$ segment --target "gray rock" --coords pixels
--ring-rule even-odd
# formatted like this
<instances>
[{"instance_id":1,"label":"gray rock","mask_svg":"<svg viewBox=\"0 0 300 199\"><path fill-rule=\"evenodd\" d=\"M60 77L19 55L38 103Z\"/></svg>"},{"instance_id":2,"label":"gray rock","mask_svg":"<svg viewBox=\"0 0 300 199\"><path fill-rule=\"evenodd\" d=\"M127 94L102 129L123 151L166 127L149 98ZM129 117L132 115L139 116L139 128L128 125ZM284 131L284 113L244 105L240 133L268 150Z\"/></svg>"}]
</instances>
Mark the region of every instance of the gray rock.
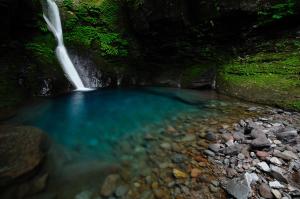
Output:
<instances>
[{"instance_id":1,"label":"gray rock","mask_svg":"<svg viewBox=\"0 0 300 199\"><path fill-rule=\"evenodd\" d=\"M280 140L282 140L290 143L291 142L292 142L294 138L298 136L297 130L293 129L289 129L288 131L284 131L284 132L277 133L276 137Z\"/></svg>"},{"instance_id":2,"label":"gray rock","mask_svg":"<svg viewBox=\"0 0 300 199\"><path fill-rule=\"evenodd\" d=\"M76 195L74 199L91 199L91 198L93 194L91 191L84 191Z\"/></svg>"},{"instance_id":3,"label":"gray rock","mask_svg":"<svg viewBox=\"0 0 300 199\"><path fill-rule=\"evenodd\" d=\"M282 162L276 157L272 157L269 161L274 164L280 166L282 165Z\"/></svg>"},{"instance_id":4,"label":"gray rock","mask_svg":"<svg viewBox=\"0 0 300 199\"><path fill-rule=\"evenodd\" d=\"M245 148L245 145L239 144L234 144L233 146L227 147L221 151L226 155L238 155L242 150L244 146Z\"/></svg>"},{"instance_id":5,"label":"gray rock","mask_svg":"<svg viewBox=\"0 0 300 199\"><path fill-rule=\"evenodd\" d=\"M213 157L215 156L215 153L213 151L209 150L205 150L204 153L205 155Z\"/></svg>"},{"instance_id":6,"label":"gray rock","mask_svg":"<svg viewBox=\"0 0 300 199\"><path fill-rule=\"evenodd\" d=\"M118 197L122 197L128 192L129 188L127 186L123 185L119 186L118 186L115 192L115 195Z\"/></svg>"},{"instance_id":7,"label":"gray rock","mask_svg":"<svg viewBox=\"0 0 300 199\"><path fill-rule=\"evenodd\" d=\"M283 155L287 158L291 160L292 159L298 159L298 155L297 155L291 151L284 150L286 151L282 152Z\"/></svg>"},{"instance_id":8,"label":"gray rock","mask_svg":"<svg viewBox=\"0 0 300 199\"><path fill-rule=\"evenodd\" d=\"M175 163L181 163L187 160L188 159L187 156L180 154L177 153L175 154L171 157L172 162Z\"/></svg>"},{"instance_id":9,"label":"gray rock","mask_svg":"<svg viewBox=\"0 0 300 199\"><path fill-rule=\"evenodd\" d=\"M259 192L262 197L268 199L272 199L273 197L270 187L265 183L262 183L259 187Z\"/></svg>"},{"instance_id":10,"label":"gray rock","mask_svg":"<svg viewBox=\"0 0 300 199\"><path fill-rule=\"evenodd\" d=\"M233 138L238 141L243 141L245 138L244 134L242 132L238 131L233 133Z\"/></svg>"},{"instance_id":11,"label":"gray rock","mask_svg":"<svg viewBox=\"0 0 300 199\"><path fill-rule=\"evenodd\" d=\"M257 165L259 169L266 172L270 172L271 170L269 166L266 162L259 162Z\"/></svg>"},{"instance_id":12,"label":"gray rock","mask_svg":"<svg viewBox=\"0 0 300 199\"><path fill-rule=\"evenodd\" d=\"M208 147L210 150L216 153L218 153L220 150L221 149L221 145L219 144L210 144Z\"/></svg>"},{"instance_id":13,"label":"gray rock","mask_svg":"<svg viewBox=\"0 0 300 199\"><path fill-rule=\"evenodd\" d=\"M251 146L254 148L266 148L271 146L271 144L269 140L268 140L266 136L262 136L257 138L253 140L252 139Z\"/></svg>"},{"instance_id":14,"label":"gray rock","mask_svg":"<svg viewBox=\"0 0 300 199\"><path fill-rule=\"evenodd\" d=\"M229 181L225 187L224 187L227 192L231 195L237 199L247 199L250 195L252 190L251 188L251 184L253 179L250 176L250 178L245 175L241 178L236 178Z\"/></svg>"},{"instance_id":15,"label":"gray rock","mask_svg":"<svg viewBox=\"0 0 300 199\"><path fill-rule=\"evenodd\" d=\"M214 132L208 131L206 134L205 138L210 141L216 141L217 140L217 136Z\"/></svg>"},{"instance_id":16,"label":"gray rock","mask_svg":"<svg viewBox=\"0 0 300 199\"><path fill-rule=\"evenodd\" d=\"M288 181L286 177L285 178L284 173L283 169L282 169L279 167L272 165L271 166L271 175L276 179L282 182L287 183L288 183Z\"/></svg>"},{"instance_id":17,"label":"gray rock","mask_svg":"<svg viewBox=\"0 0 300 199\"><path fill-rule=\"evenodd\" d=\"M240 160L244 160L245 159L245 155L241 153L238 154L238 159Z\"/></svg>"},{"instance_id":18,"label":"gray rock","mask_svg":"<svg viewBox=\"0 0 300 199\"><path fill-rule=\"evenodd\" d=\"M278 181L271 181L270 180L269 185L271 188L280 189L286 187L283 185Z\"/></svg>"}]
</instances>

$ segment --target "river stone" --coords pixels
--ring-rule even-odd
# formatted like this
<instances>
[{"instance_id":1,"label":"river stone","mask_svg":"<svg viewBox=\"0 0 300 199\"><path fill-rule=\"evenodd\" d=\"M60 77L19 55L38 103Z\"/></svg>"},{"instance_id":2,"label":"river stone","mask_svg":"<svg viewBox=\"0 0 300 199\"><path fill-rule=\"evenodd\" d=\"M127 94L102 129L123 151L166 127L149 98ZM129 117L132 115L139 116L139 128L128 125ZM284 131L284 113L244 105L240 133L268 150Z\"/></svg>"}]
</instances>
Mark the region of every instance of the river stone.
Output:
<instances>
[{"instance_id":1,"label":"river stone","mask_svg":"<svg viewBox=\"0 0 300 199\"><path fill-rule=\"evenodd\" d=\"M252 139L251 146L254 148L266 148L271 146L271 144L269 140L268 140L266 136L262 136L257 138L253 140Z\"/></svg>"},{"instance_id":2,"label":"river stone","mask_svg":"<svg viewBox=\"0 0 300 199\"><path fill-rule=\"evenodd\" d=\"M285 140L283 141L289 142L293 141L294 138L298 136L298 134L297 130L293 129L290 130L278 133L276 136L279 140Z\"/></svg>"},{"instance_id":3,"label":"river stone","mask_svg":"<svg viewBox=\"0 0 300 199\"><path fill-rule=\"evenodd\" d=\"M282 169L279 167L272 165L271 166L271 175L276 179L282 182L287 183L288 183L288 181L284 175L284 173L283 169Z\"/></svg>"},{"instance_id":4,"label":"river stone","mask_svg":"<svg viewBox=\"0 0 300 199\"><path fill-rule=\"evenodd\" d=\"M282 162L276 157L272 157L269 161L274 164L280 166L282 165Z\"/></svg>"},{"instance_id":5,"label":"river stone","mask_svg":"<svg viewBox=\"0 0 300 199\"><path fill-rule=\"evenodd\" d=\"M48 148L48 144L47 137L42 131L36 128L27 126L0 126L0 186L9 183L18 178L18 182L20 180L19 177L26 175L30 173L42 164Z\"/></svg>"},{"instance_id":6,"label":"river stone","mask_svg":"<svg viewBox=\"0 0 300 199\"><path fill-rule=\"evenodd\" d=\"M121 185L117 187L115 193L116 196L119 197L123 197L129 190L129 188L128 187L124 185Z\"/></svg>"},{"instance_id":7,"label":"river stone","mask_svg":"<svg viewBox=\"0 0 300 199\"><path fill-rule=\"evenodd\" d=\"M116 174L112 174L108 176L107 176L104 181L101 188L100 193L103 196L108 197L112 195L116 189L118 181L119 181L120 176Z\"/></svg>"},{"instance_id":8,"label":"river stone","mask_svg":"<svg viewBox=\"0 0 300 199\"><path fill-rule=\"evenodd\" d=\"M181 142L191 142L196 140L196 136L192 134L191 134L184 136L181 140Z\"/></svg>"},{"instance_id":9,"label":"river stone","mask_svg":"<svg viewBox=\"0 0 300 199\"><path fill-rule=\"evenodd\" d=\"M187 178L188 176L189 175L184 172L174 168L173 171L173 173L174 177L178 179L183 178Z\"/></svg>"},{"instance_id":10,"label":"river stone","mask_svg":"<svg viewBox=\"0 0 300 199\"><path fill-rule=\"evenodd\" d=\"M251 174L247 174L247 172L244 176L230 180L225 187L225 190L231 195L237 199L247 199L250 195L252 190L251 187L251 183L255 181L255 179L251 177Z\"/></svg>"},{"instance_id":11,"label":"river stone","mask_svg":"<svg viewBox=\"0 0 300 199\"><path fill-rule=\"evenodd\" d=\"M204 154L208 156L214 157L215 155L215 153L213 151L209 150L204 150Z\"/></svg>"},{"instance_id":12,"label":"river stone","mask_svg":"<svg viewBox=\"0 0 300 199\"><path fill-rule=\"evenodd\" d=\"M205 138L210 141L216 141L217 140L217 136L214 132L208 131L206 134Z\"/></svg>"},{"instance_id":13,"label":"river stone","mask_svg":"<svg viewBox=\"0 0 300 199\"><path fill-rule=\"evenodd\" d=\"M221 151L226 155L238 155L242 150L245 146L246 145L240 144L234 144L233 146L227 147Z\"/></svg>"},{"instance_id":14,"label":"river stone","mask_svg":"<svg viewBox=\"0 0 300 199\"><path fill-rule=\"evenodd\" d=\"M279 181L270 181L269 184L270 187L273 188L278 189L286 187L279 182Z\"/></svg>"},{"instance_id":15,"label":"river stone","mask_svg":"<svg viewBox=\"0 0 300 199\"><path fill-rule=\"evenodd\" d=\"M267 172L270 172L271 170L269 166L266 162L260 162L256 165L260 168L260 170Z\"/></svg>"},{"instance_id":16,"label":"river stone","mask_svg":"<svg viewBox=\"0 0 300 199\"><path fill-rule=\"evenodd\" d=\"M281 199L282 197L281 193L279 193L281 192L275 189L273 189L271 190L276 199Z\"/></svg>"},{"instance_id":17,"label":"river stone","mask_svg":"<svg viewBox=\"0 0 300 199\"><path fill-rule=\"evenodd\" d=\"M210 144L208 147L210 150L216 153L218 153L220 150L221 149L221 145L219 144Z\"/></svg>"},{"instance_id":18,"label":"river stone","mask_svg":"<svg viewBox=\"0 0 300 199\"><path fill-rule=\"evenodd\" d=\"M267 185L269 184L263 183L259 186L259 192L262 197L268 199L272 199L273 197L270 187Z\"/></svg>"},{"instance_id":19,"label":"river stone","mask_svg":"<svg viewBox=\"0 0 300 199\"><path fill-rule=\"evenodd\" d=\"M270 154L270 153L263 151L257 151L256 153L257 157L258 157L262 160L264 160L271 155Z\"/></svg>"},{"instance_id":20,"label":"river stone","mask_svg":"<svg viewBox=\"0 0 300 199\"><path fill-rule=\"evenodd\" d=\"M292 160L293 159L298 159L298 156L294 153L291 151L284 150L286 151L282 152L282 154L285 158L286 156L286 159Z\"/></svg>"}]
</instances>

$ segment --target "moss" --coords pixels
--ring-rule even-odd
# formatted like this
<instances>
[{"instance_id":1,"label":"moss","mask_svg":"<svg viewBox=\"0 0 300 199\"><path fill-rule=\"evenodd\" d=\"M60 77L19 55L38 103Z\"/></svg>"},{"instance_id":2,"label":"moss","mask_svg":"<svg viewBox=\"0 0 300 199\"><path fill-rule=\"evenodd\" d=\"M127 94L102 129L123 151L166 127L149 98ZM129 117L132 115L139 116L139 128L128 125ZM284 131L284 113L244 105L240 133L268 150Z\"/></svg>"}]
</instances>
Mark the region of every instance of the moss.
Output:
<instances>
[{"instance_id":1,"label":"moss","mask_svg":"<svg viewBox=\"0 0 300 199\"><path fill-rule=\"evenodd\" d=\"M120 7L120 3L115 0L108 0L89 2L81 2L77 5L70 5L69 0L64 0L64 9L68 10L64 24L65 30L65 39L68 44L74 46L80 46L84 48L92 49L100 55L110 58L113 57L126 57L128 54L128 43L127 39L123 35L123 31L119 25Z\"/></svg>"},{"instance_id":2,"label":"moss","mask_svg":"<svg viewBox=\"0 0 300 199\"><path fill-rule=\"evenodd\" d=\"M300 102L294 103L300 96L300 54L297 48L291 48L291 46L285 46L288 47L281 50L284 52L261 52L241 58L234 59L231 63L227 64L220 69L218 76L218 86L219 91L243 98L252 101L276 105L287 108L297 108Z\"/></svg>"}]
</instances>

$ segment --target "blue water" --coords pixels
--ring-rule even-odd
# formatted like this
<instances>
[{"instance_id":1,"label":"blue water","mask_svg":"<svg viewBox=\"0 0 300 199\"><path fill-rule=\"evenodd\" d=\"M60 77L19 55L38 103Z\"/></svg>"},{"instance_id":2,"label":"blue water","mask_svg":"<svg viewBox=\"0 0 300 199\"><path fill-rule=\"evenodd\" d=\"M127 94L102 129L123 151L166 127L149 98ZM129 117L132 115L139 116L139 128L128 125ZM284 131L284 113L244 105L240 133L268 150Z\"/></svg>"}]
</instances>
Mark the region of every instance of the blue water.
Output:
<instances>
[{"instance_id":1,"label":"blue water","mask_svg":"<svg viewBox=\"0 0 300 199\"><path fill-rule=\"evenodd\" d=\"M192 91L175 89L149 88L147 89L125 89L101 90L90 92L75 92L62 96L45 100L37 104L25 108L12 120L15 122L38 127L47 132L54 142L79 153L84 154L92 155L96 157L109 156L115 145L121 140L131 135L136 134L145 133L153 126L162 124L175 118L184 113L188 114L204 112L202 108L207 101L199 93Z\"/></svg>"}]
</instances>

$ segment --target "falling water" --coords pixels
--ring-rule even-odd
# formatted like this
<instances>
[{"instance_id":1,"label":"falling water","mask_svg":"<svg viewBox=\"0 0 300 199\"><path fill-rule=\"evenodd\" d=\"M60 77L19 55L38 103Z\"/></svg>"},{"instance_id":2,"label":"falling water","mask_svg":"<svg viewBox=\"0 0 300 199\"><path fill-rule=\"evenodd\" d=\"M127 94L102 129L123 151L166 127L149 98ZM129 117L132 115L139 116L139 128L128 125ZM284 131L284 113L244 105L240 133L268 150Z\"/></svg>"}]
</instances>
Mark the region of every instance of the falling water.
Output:
<instances>
[{"instance_id":1,"label":"falling water","mask_svg":"<svg viewBox=\"0 0 300 199\"><path fill-rule=\"evenodd\" d=\"M76 89L77 90L81 91L92 90L90 89L85 87L82 81L71 60L64 45L63 39L63 35L61 21L58 7L55 2L54 0L47 0L46 6L43 2L44 12L44 18L47 24L49 29L54 35L56 39L58 44L56 50L56 55L64 71L66 76Z\"/></svg>"}]
</instances>

